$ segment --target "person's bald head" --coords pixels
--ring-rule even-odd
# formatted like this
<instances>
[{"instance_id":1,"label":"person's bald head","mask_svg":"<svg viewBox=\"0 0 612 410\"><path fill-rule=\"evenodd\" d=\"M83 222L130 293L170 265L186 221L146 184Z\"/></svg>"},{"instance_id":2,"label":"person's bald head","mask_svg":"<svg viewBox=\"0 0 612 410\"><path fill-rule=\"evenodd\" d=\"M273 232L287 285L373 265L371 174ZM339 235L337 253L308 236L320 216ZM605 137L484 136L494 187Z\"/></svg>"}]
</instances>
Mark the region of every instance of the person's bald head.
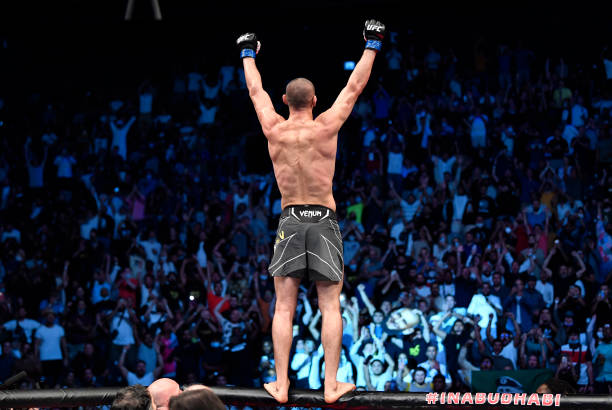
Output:
<instances>
[{"instance_id":1,"label":"person's bald head","mask_svg":"<svg viewBox=\"0 0 612 410\"><path fill-rule=\"evenodd\" d=\"M154 405L157 410L163 410L168 409L169 405L169 401L171 397L175 396L181 393L181 390L179 384L173 380L168 378L162 378L153 382L148 388L150 394Z\"/></svg>"},{"instance_id":2,"label":"person's bald head","mask_svg":"<svg viewBox=\"0 0 612 410\"><path fill-rule=\"evenodd\" d=\"M313 83L309 80L305 78L296 78L288 83L286 89L286 93L283 97L283 101L292 109L306 109L314 107L316 103L315 89Z\"/></svg>"}]
</instances>

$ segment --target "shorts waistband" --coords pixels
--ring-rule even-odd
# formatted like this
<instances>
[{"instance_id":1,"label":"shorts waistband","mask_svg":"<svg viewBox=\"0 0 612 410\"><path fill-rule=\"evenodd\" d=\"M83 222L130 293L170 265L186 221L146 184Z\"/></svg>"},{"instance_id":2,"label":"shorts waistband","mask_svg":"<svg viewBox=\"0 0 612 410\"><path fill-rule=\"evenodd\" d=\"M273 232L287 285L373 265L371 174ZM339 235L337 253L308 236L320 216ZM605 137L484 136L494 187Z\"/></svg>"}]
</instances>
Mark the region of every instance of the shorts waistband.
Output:
<instances>
[{"instance_id":1,"label":"shorts waistband","mask_svg":"<svg viewBox=\"0 0 612 410\"><path fill-rule=\"evenodd\" d=\"M336 213L329 208L319 205L290 205L282 210L281 217L291 216L295 217L299 221L303 221L314 222L328 218L337 221Z\"/></svg>"}]
</instances>

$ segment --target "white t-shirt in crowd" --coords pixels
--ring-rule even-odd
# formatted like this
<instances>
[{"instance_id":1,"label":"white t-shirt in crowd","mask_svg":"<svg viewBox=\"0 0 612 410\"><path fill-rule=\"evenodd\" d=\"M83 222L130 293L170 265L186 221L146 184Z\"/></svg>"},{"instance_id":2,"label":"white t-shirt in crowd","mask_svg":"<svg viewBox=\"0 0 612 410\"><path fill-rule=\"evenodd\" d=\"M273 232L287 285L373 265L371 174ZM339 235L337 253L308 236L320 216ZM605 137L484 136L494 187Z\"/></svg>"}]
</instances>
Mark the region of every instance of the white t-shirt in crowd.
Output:
<instances>
[{"instance_id":1,"label":"white t-shirt in crowd","mask_svg":"<svg viewBox=\"0 0 612 410\"><path fill-rule=\"evenodd\" d=\"M72 173L72 165L76 164L76 160L71 156L64 156L60 155L55 158L54 164L58 167L57 174L57 178L72 178L73 174Z\"/></svg>"},{"instance_id":2,"label":"white t-shirt in crowd","mask_svg":"<svg viewBox=\"0 0 612 410\"><path fill-rule=\"evenodd\" d=\"M426 67L432 70L437 70L440 62L441 61L441 57L439 53L435 50L431 50L426 54L425 59L425 63Z\"/></svg>"},{"instance_id":3,"label":"white t-shirt in crowd","mask_svg":"<svg viewBox=\"0 0 612 410\"><path fill-rule=\"evenodd\" d=\"M454 80L451 80L449 84L449 88L451 91L453 93L460 97L462 96L462 89L461 84L457 81L453 79Z\"/></svg>"},{"instance_id":4,"label":"white t-shirt in crowd","mask_svg":"<svg viewBox=\"0 0 612 410\"><path fill-rule=\"evenodd\" d=\"M217 111L218 111L218 107L216 106L212 106L208 108L202 104L200 104L200 111L201 113L199 117L198 122L200 124L210 124L214 123Z\"/></svg>"},{"instance_id":5,"label":"white t-shirt in crowd","mask_svg":"<svg viewBox=\"0 0 612 410\"><path fill-rule=\"evenodd\" d=\"M238 328L239 330L243 331L245 326L243 322L235 323L228 320L224 319L221 324L222 328L222 346L226 346L229 344L231 336L233 332L234 328Z\"/></svg>"},{"instance_id":6,"label":"white t-shirt in crowd","mask_svg":"<svg viewBox=\"0 0 612 410\"><path fill-rule=\"evenodd\" d=\"M456 194L453 199L453 219L458 220L462 220L466 205L467 205L468 199L466 195L460 195Z\"/></svg>"},{"instance_id":7,"label":"white t-shirt in crowd","mask_svg":"<svg viewBox=\"0 0 612 410\"><path fill-rule=\"evenodd\" d=\"M17 328L17 322L22 329L23 329L27 339L30 344L32 341L32 336L34 333L41 325L38 321L26 318L20 321L14 320L7 321L3 326L5 329L13 332Z\"/></svg>"},{"instance_id":8,"label":"white t-shirt in crowd","mask_svg":"<svg viewBox=\"0 0 612 410\"><path fill-rule=\"evenodd\" d=\"M431 294L431 289L430 287L426 285L421 285L423 286L415 286L415 288L414 288L418 296L423 299L427 299Z\"/></svg>"},{"instance_id":9,"label":"white t-shirt in crowd","mask_svg":"<svg viewBox=\"0 0 612 410\"><path fill-rule=\"evenodd\" d=\"M210 86L205 82L202 83L204 98L209 99L216 99L218 95L220 89L220 85L218 84L211 86Z\"/></svg>"},{"instance_id":10,"label":"white t-shirt in crowd","mask_svg":"<svg viewBox=\"0 0 612 410\"><path fill-rule=\"evenodd\" d=\"M40 164L42 165L36 166L29 164L27 165L29 177L29 186L32 188L42 188L44 184L43 180L44 170L44 163Z\"/></svg>"},{"instance_id":11,"label":"white t-shirt in crowd","mask_svg":"<svg viewBox=\"0 0 612 410\"><path fill-rule=\"evenodd\" d=\"M400 206L402 211L403 219L411 222L417 212L418 209L421 204L419 200L416 200L411 204L404 200L400 200Z\"/></svg>"},{"instance_id":12,"label":"white t-shirt in crowd","mask_svg":"<svg viewBox=\"0 0 612 410\"><path fill-rule=\"evenodd\" d=\"M141 291L140 293L141 295L141 301L140 305L141 307L147 304L151 295L154 295L155 297L160 296L155 288L153 288L149 290L143 283L140 287Z\"/></svg>"},{"instance_id":13,"label":"white t-shirt in crowd","mask_svg":"<svg viewBox=\"0 0 612 410\"><path fill-rule=\"evenodd\" d=\"M64 328L55 324L53 326L49 327L45 325L39 327L36 332L36 338L42 340L39 349L41 361L62 360L63 356L61 346L61 338L64 337Z\"/></svg>"},{"instance_id":14,"label":"white t-shirt in crowd","mask_svg":"<svg viewBox=\"0 0 612 410\"><path fill-rule=\"evenodd\" d=\"M144 361L146 365L146 371L152 373L155 369L157 365L157 354L154 347L149 347L144 343L139 344L138 356L138 360Z\"/></svg>"},{"instance_id":15,"label":"white t-shirt in crowd","mask_svg":"<svg viewBox=\"0 0 612 410\"><path fill-rule=\"evenodd\" d=\"M92 296L91 299L93 304L97 304L101 301L110 299L111 291L111 286L110 284L106 282L100 283L98 281L94 281L92 292ZM108 292L106 298L102 297L101 293L103 288L106 288Z\"/></svg>"},{"instance_id":16,"label":"white t-shirt in crowd","mask_svg":"<svg viewBox=\"0 0 612 410\"><path fill-rule=\"evenodd\" d=\"M99 217L96 215L88 221L84 223L80 226L80 230L81 236L83 239L88 240L90 239L90 234L92 229L98 229L99 225Z\"/></svg>"},{"instance_id":17,"label":"white t-shirt in crowd","mask_svg":"<svg viewBox=\"0 0 612 410\"><path fill-rule=\"evenodd\" d=\"M233 78L234 76L235 71L235 67L231 65L226 65L221 67L219 72L221 80L220 81L222 90L226 91L226 88Z\"/></svg>"},{"instance_id":18,"label":"white t-shirt in crowd","mask_svg":"<svg viewBox=\"0 0 612 410\"><path fill-rule=\"evenodd\" d=\"M501 350L500 355L508 359L512 362L515 369L517 368L517 356L518 352L516 347L514 345L513 341L512 341L507 344L507 345L503 347L502 352Z\"/></svg>"},{"instance_id":19,"label":"white t-shirt in crowd","mask_svg":"<svg viewBox=\"0 0 612 410\"><path fill-rule=\"evenodd\" d=\"M435 376L439 374L445 377L445 382L450 385L452 381L448 372L445 365L439 362L439 370L433 367L428 360L419 364L418 363L418 367L422 367L426 370L426 374L425 383L432 383ZM412 383L411 372L403 380L408 383Z\"/></svg>"},{"instance_id":20,"label":"white t-shirt in crowd","mask_svg":"<svg viewBox=\"0 0 612 410\"><path fill-rule=\"evenodd\" d=\"M390 174L401 174L402 168L403 159L403 155L400 151L400 153L389 152L388 157L388 165L387 172Z\"/></svg>"},{"instance_id":21,"label":"white t-shirt in crowd","mask_svg":"<svg viewBox=\"0 0 612 410\"><path fill-rule=\"evenodd\" d=\"M122 314L121 312L119 313L112 319L110 329L112 333L116 329L118 332L115 338L112 343L116 345L122 346L134 344L135 342L131 325L130 324L128 315L124 310L123 315L123 320L121 320Z\"/></svg>"},{"instance_id":22,"label":"white t-shirt in crowd","mask_svg":"<svg viewBox=\"0 0 612 410\"><path fill-rule=\"evenodd\" d=\"M492 324L492 331L496 330L497 318L497 314L494 308L487 302L487 298L483 295L477 294L472 297L467 310L467 313L475 316L479 315L481 319L478 324L480 326L483 336L486 337L486 330L488 323L490 314L493 314L494 316Z\"/></svg>"},{"instance_id":23,"label":"white t-shirt in crowd","mask_svg":"<svg viewBox=\"0 0 612 410\"><path fill-rule=\"evenodd\" d=\"M571 120L571 124L575 127L577 128L582 126L586 123L585 122L584 120L588 118L588 112L586 108L578 104L576 104L572 107L571 111L572 115Z\"/></svg>"},{"instance_id":24,"label":"white t-shirt in crowd","mask_svg":"<svg viewBox=\"0 0 612 410\"><path fill-rule=\"evenodd\" d=\"M384 389L386 382L392 379L392 368L389 366L386 371L381 374L377 376L373 374L370 369L370 380L372 385L376 391L384 391Z\"/></svg>"},{"instance_id":25,"label":"white t-shirt in crowd","mask_svg":"<svg viewBox=\"0 0 612 410\"><path fill-rule=\"evenodd\" d=\"M486 137L486 129L485 122L482 116L476 116L475 118L474 116L471 126L471 136L474 137Z\"/></svg>"},{"instance_id":26,"label":"white t-shirt in crowd","mask_svg":"<svg viewBox=\"0 0 612 410\"><path fill-rule=\"evenodd\" d=\"M350 361L347 360L339 365L337 372L336 379L338 382L353 383L354 381L354 377L353 368ZM325 363L324 361L321 368L321 371L324 375L325 369Z\"/></svg>"},{"instance_id":27,"label":"white t-shirt in crowd","mask_svg":"<svg viewBox=\"0 0 612 410\"><path fill-rule=\"evenodd\" d=\"M52 145L56 142L58 138L56 134L53 132L47 132L49 133L44 133L41 138L42 142L43 142L48 145Z\"/></svg>"},{"instance_id":28,"label":"white t-shirt in crowd","mask_svg":"<svg viewBox=\"0 0 612 410\"><path fill-rule=\"evenodd\" d=\"M374 129L370 128L365 131L364 135L363 146L368 148L371 144L376 138L376 133Z\"/></svg>"},{"instance_id":29,"label":"white t-shirt in crowd","mask_svg":"<svg viewBox=\"0 0 612 410\"><path fill-rule=\"evenodd\" d=\"M196 72L192 72L187 75L188 80L187 83L187 90L190 92L196 92L200 90L201 88L201 84L203 80L203 76L200 74Z\"/></svg>"},{"instance_id":30,"label":"white t-shirt in crowd","mask_svg":"<svg viewBox=\"0 0 612 410\"><path fill-rule=\"evenodd\" d=\"M444 174L447 172L452 173L452 168L457 159L454 156L449 158L445 161L441 158L433 155L434 167L434 178L437 184L441 184L444 180Z\"/></svg>"},{"instance_id":31,"label":"white t-shirt in crowd","mask_svg":"<svg viewBox=\"0 0 612 410\"><path fill-rule=\"evenodd\" d=\"M606 76L608 80L612 79L612 60L604 59L603 59Z\"/></svg>"},{"instance_id":32,"label":"white t-shirt in crowd","mask_svg":"<svg viewBox=\"0 0 612 410\"><path fill-rule=\"evenodd\" d=\"M402 220L398 220L398 222L392 226L390 233L390 237L395 239L397 245L400 245L402 242L400 238L401 233L404 231L404 224Z\"/></svg>"},{"instance_id":33,"label":"white t-shirt in crowd","mask_svg":"<svg viewBox=\"0 0 612 410\"><path fill-rule=\"evenodd\" d=\"M127 158L127 135L131 127L135 120L135 117L131 117L129 121L120 127L118 127L115 123L111 121L110 125L113 137L112 140L112 147L118 146L118 153L125 161Z\"/></svg>"},{"instance_id":34,"label":"white t-shirt in crowd","mask_svg":"<svg viewBox=\"0 0 612 410\"><path fill-rule=\"evenodd\" d=\"M144 241L138 241L139 245L145 250L146 258L156 264L158 263L159 258L161 250L161 244L157 240L153 241L148 240Z\"/></svg>"},{"instance_id":35,"label":"white t-shirt in crowd","mask_svg":"<svg viewBox=\"0 0 612 410\"><path fill-rule=\"evenodd\" d=\"M145 374L140 378L135 374L129 371L128 370L128 374L127 381L129 386L137 384L139 384L146 387L153 383L154 379L155 380L153 372L149 372Z\"/></svg>"},{"instance_id":36,"label":"white t-shirt in crowd","mask_svg":"<svg viewBox=\"0 0 612 410\"><path fill-rule=\"evenodd\" d=\"M311 370L312 362L312 358L308 353L298 352L300 353L295 353L291 362L291 369L297 372L296 377L301 380L309 377Z\"/></svg>"},{"instance_id":37,"label":"white t-shirt in crowd","mask_svg":"<svg viewBox=\"0 0 612 410\"><path fill-rule=\"evenodd\" d=\"M554 300L554 287L550 282L544 283L539 279L536 283L535 288L542 296L545 303L547 307L551 306Z\"/></svg>"},{"instance_id":38,"label":"white t-shirt in crowd","mask_svg":"<svg viewBox=\"0 0 612 410\"><path fill-rule=\"evenodd\" d=\"M343 241L344 252L344 257L347 262L350 262L355 255L356 255L359 250L360 246L359 242L355 240L351 240L347 239L347 240Z\"/></svg>"},{"instance_id":39,"label":"white t-shirt in crowd","mask_svg":"<svg viewBox=\"0 0 612 410\"><path fill-rule=\"evenodd\" d=\"M572 149L571 146L573 139L577 137L579 133L576 127L575 127L571 124L566 124L563 131L562 136L566 141L571 150L573 151L573 147Z\"/></svg>"},{"instance_id":40,"label":"white t-shirt in crowd","mask_svg":"<svg viewBox=\"0 0 612 410\"><path fill-rule=\"evenodd\" d=\"M249 198L247 193L245 193L242 197L237 194L239 193L237 193L233 195L233 208L234 212L236 211L239 204L245 204L248 208L249 202Z\"/></svg>"},{"instance_id":41,"label":"white t-shirt in crowd","mask_svg":"<svg viewBox=\"0 0 612 410\"><path fill-rule=\"evenodd\" d=\"M204 243L202 240L199 244L198 251L196 254L200 267L205 268L207 265L207 254L204 247Z\"/></svg>"},{"instance_id":42,"label":"white t-shirt in crowd","mask_svg":"<svg viewBox=\"0 0 612 410\"><path fill-rule=\"evenodd\" d=\"M139 95L139 108L140 114L150 114L152 111L153 100L153 96L150 92L146 92Z\"/></svg>"},{"instance_id":43,"label":"white t-shirt in crowd","mask_svg":"<svg viewBox=\"0 0 612 410\"><path fill-rule=\"evenodd\" d=\"M387 62L387 66L389 70L400 70L401 68L402 54L396 49L391 49L386 55Z\"/></svg>"},{"instance_id":44,"label":"white t-shirt in crowd","mask_svg":"<svg viewBox=\"0 0 612 410\"><path fill-rule=\"evenodd\" d=\"M3 242L7 240L8 239L13 238L18 243L20 243L20 240L21 236L20 231L15 228L14 227L11 231L7 231L3 232L1 238L1 242Z\"/></svg>"}]
</instances>

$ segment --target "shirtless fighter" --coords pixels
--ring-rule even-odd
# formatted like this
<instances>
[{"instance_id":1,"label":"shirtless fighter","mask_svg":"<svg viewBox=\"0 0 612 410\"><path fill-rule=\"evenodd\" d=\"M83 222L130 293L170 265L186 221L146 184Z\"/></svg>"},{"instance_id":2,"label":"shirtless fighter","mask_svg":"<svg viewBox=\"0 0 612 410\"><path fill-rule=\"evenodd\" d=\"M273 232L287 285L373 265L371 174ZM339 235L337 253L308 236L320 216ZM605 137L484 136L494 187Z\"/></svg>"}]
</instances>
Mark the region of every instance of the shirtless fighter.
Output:
<instances>
[{"instance_id":1,"label":"shirtless fighter","mask_svg":"<svg viewBox=\"0 0 612 410\"><path fill-rule=\"evenodd\" d=\"M332 403L356 387L352 384L337 382L336 377L341 351L342 323L339 298L343 282L343 244L335 213L335 203L332 191L338 132L350 114L357 99L367 84L377 52L381 47L386 27L377 20L367 20L364 27L365 49L360 60L356 65L346 85L330 109L313 119L313 109L317 100L313 84L305 78L297 78L288 83L282 99L289 108L289 118L285 119L276 112L269 96L262 87L261 77L255 63L260 44L254 33L242 34L237 41L244 68L247 87L268 144L269 152L278 186L282 197L282 211L269 272L274 277L276 301L272 332L277 380L263 386L279 403L287 403L289 386L288 373L289 356L292 342L292 327L300 279L306 277L316 282L319 308L322 314L322 326L321 337L324 350L325 367L324 398L327 403Z\"/></svg>"}]
</instances>

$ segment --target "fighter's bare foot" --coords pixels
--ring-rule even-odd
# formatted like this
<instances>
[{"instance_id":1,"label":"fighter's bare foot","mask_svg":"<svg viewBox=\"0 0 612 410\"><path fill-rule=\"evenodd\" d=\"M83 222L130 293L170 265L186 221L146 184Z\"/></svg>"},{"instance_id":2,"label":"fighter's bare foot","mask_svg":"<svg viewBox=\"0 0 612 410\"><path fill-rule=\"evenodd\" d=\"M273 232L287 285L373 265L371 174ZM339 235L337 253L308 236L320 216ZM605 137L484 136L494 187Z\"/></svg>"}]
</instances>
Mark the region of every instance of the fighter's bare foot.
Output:
<instances>
[{"instance_id":1,"label":"fighter's bare foot","mask_svg":"<svg viewBox=\"0 0 612 410\"><path fill-rule=\"evenodd\" d=\"M340 397L349 392L355 390L356 386L354 384L341 382L336 382L335 386L331 386L325 385L324 392L324 399L326 403L333 403L337 401Z\"/></svg>"},{"instance_id":2,"label":"fighter's bare foot","mask_svg":"<svg viewBox=\"0 0 612 410\"><path fill-rule=\"evenodd\" d=\"M288 400L288 392L289 384L285 385L286 386L282 386L277 382L276 381L269 383L265 383L264 386L265 390L276 400L280 403L286 403Z\"/></svg>"}]
</instances>

